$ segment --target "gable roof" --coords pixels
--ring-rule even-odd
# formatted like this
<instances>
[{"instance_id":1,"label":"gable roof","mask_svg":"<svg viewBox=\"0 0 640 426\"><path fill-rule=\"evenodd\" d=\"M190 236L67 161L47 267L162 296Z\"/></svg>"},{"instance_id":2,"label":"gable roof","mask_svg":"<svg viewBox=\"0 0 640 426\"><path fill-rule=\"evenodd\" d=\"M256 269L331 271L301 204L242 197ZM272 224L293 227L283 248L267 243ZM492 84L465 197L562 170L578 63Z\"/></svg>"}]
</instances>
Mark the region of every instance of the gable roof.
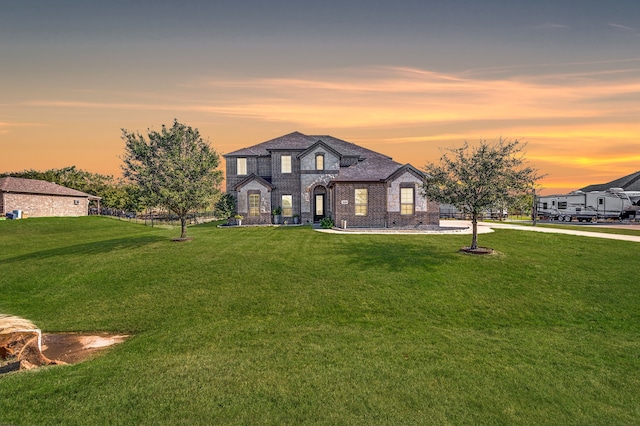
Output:
<instances>
[{"instance_id":1,"label":"gable roof","mask_svg":"<svg viewBox=\"0 0 640 426\"><path fill-rule=\"evenodd\" d=\"M263 178L259 176L254 173L252 173L233 187L236 190L244 186L250 182L255 181L262 185L270 190L272 190L274 187L271 183L267 181Z\"/></svg>"},{"instance_id":2,"label":"gable roof","mask_svg":"<svg viewBox=\"0 0 640 426\"><path fill-rule=\"evenodd\" d=\"M388 177L388 180L392 180L402 175L406 172L411 174L415 176L417 178L422 179L426 176L425 173L417 169L413 166L412 165L407 163L398 169Z\"/></svg>"},{"instance_id":3,"label":"gable roof","mask_svg":"<svg viewBox=\"0 0 640 426\"><path fill-rule=\"evenodd\" d=\"M303 151L308 149L318 142L322 142L344 156L366 157L372 155L381 156L391 160L391 157L385 156L368 149L346 141L327 135L305 135L297 131L278 137L256 145L225 154L222 156L269 156L271 150L289 150L293 151L298 150Z\"/></svg>"},{"instance_id":4,"label":"gable roof","mask_svg":"<svg viewBox=\"0 0 640 426\"><path fill-rule=\"evenodd\" d=\"M296 131L286 135L275 138L259 144L222 155L225 157L230 156L270 156L270 150L276 149L305 150L318 140Z\"/></svg>"},{"instance_id":5,"label":"gable roof","mask_svg":"<svg viewBox=\"0 0 640 426\"><path fill-rule=\"evenodd\" d=\"M321 140L318 140L317 142L313 144L305 150L297 155L298 158L302 157L309 153L310 152L314 151L317 147L322 147L333 154L339 158L340 158L344 156L326 143Z\"/></svg>"},{"instance_id":6,"label":"gable roof","mask_svg":"<svg viewBox=\"0 0 640 426\"><path fill-rule=\"evenodd\" d=\"M611 188L621 188L626 191L640 191L640 171L631 174L612 181L607 183L601 184L595 184L587 186L580 190L584 192L597 191L605 191Z\"/></svg>"},{"instance_id":7,"label":"gable roof","mask_svg":"<svg viewBox=\"0 0 640 426\"><path fill-rule=\"evenodd\" d=\"M341 157L352 157L354 163L346 167L341 167L338 175L332 180L338 182L383 181L404 165L396 162L390 157L352 143L327 135L305 135L297 131L286 135L275 138L259 144L222 155L226 157L261 156L269 156L273 150L284 150L304 152L321 143L329 148ZM411 167L414 171L418 169Z\"/></svg>"},{"instance_id":8,"label":"gable roof","mask_svg":"<svg viewBox=\"0 0 640 426\"><path fill-rule=\"evenodd\" d=\"M10 177L0 178L0 192L7 193L19 193L28 194L51 195L81 197L86 197L93 200L101 198L73 189L69 188L50 182L41 180Z\"/></svg>"}]
</instances>

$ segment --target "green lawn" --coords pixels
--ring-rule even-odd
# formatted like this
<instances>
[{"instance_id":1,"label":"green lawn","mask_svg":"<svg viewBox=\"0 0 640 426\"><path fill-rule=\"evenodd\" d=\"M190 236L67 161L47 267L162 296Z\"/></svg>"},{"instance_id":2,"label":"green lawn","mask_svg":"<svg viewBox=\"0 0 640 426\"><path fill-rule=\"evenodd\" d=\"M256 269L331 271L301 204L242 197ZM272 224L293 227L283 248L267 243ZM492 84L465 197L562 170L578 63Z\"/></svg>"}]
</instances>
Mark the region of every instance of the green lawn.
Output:
<instances>
[{"instance_id":1,"label":"green lawn","mask_svg":"<svg viewBox=\"0 0 640 426\"><path fill-rule=\"evenodd\" d=\"M548 424L603 425L640 423L640 299L638 243L504 230L479 236L481 245L496 249L502 254L481 258L457 253L458 248L470 242L470 235L347 235L318 233L306 227L220 229L210 224L190 228L191 242L171 243L178 230L152 228L100 217L69 219L34 219L0 222L0 311L30 319L46 331L108 331L133 334L132 338L98 358L82 363L0 376L0 424L30 425L45 424L340 424Z\"/></svg>"}]
</instances>

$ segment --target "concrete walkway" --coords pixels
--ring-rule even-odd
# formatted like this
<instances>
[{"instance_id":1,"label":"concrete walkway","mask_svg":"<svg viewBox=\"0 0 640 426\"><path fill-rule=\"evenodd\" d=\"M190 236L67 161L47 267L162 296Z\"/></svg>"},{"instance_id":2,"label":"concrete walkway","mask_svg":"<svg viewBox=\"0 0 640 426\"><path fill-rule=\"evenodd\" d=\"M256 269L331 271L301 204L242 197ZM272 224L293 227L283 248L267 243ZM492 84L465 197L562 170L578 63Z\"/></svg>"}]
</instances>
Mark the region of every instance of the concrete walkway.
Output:
<instances>
[{"instance_id":1,"label":"concrete walkway","mask_svg":"<svg viewBox=\"0 0 640 426\"><path fill-rule=\"evenodd\" d=\"M561 229L557 228L533 226L528 226L495 222L478 222L478 233L483 234L494 232L494 229L508 229L535 232L563 234L569 235L617 240L635 242L640 242L640 236L625 235L576 230ZM365 229L359 230L351 229L344 230L334 229L315 229L319 232L349 234L409 234L472 234L471 222L464 220L440 220L441 230L421 230Z\"/></svg>"}]
</instances>

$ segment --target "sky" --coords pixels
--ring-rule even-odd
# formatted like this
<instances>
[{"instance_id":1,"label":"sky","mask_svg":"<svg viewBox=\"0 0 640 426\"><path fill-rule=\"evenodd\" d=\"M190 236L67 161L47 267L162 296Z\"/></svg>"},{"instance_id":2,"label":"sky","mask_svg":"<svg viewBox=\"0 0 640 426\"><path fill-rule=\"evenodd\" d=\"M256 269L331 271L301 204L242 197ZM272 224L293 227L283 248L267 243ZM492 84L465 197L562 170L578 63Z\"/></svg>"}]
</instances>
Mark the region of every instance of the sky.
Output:
<instances>
[{"instance_id":1,"label":"sky","mask_svg":"<svg viewBox=\"0 0 640 426\"><path fill-rule=\"evenodd\" d=\"M442 0L404 1L354 0L344 1L110 0L0 0L0 172L55 169L72 165L88 171L120 176L123 151L122 129L144 133L178 121L196 128L220 155L295 131L307 134L327 134L367 147L419 168L437 162L446 149L503 138L525 142L526 160L543 174L542 193L563 193L596 183L603 183L640 170L640 0Z\"/></svg>"}]
</instances>

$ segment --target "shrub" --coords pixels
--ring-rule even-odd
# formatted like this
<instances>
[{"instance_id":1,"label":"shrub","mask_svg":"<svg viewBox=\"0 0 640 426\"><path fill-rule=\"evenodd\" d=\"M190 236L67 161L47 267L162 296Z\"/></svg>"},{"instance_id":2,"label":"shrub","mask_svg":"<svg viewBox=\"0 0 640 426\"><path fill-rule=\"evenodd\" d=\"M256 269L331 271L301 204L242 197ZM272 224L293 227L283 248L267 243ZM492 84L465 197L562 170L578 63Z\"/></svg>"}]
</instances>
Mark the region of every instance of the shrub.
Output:
<instances>
[{"instance_id":1,"label":"shrub","mask_svg":"<svg viewBox=\"0 0 640 426\"><path fill-rule=\"evenodd\" d=\"M334 223L332 219L329 217L325 217L321 219L320 223L321 227L326 229L330 229L334 227Z\"/></svg>"}]
</instances>

